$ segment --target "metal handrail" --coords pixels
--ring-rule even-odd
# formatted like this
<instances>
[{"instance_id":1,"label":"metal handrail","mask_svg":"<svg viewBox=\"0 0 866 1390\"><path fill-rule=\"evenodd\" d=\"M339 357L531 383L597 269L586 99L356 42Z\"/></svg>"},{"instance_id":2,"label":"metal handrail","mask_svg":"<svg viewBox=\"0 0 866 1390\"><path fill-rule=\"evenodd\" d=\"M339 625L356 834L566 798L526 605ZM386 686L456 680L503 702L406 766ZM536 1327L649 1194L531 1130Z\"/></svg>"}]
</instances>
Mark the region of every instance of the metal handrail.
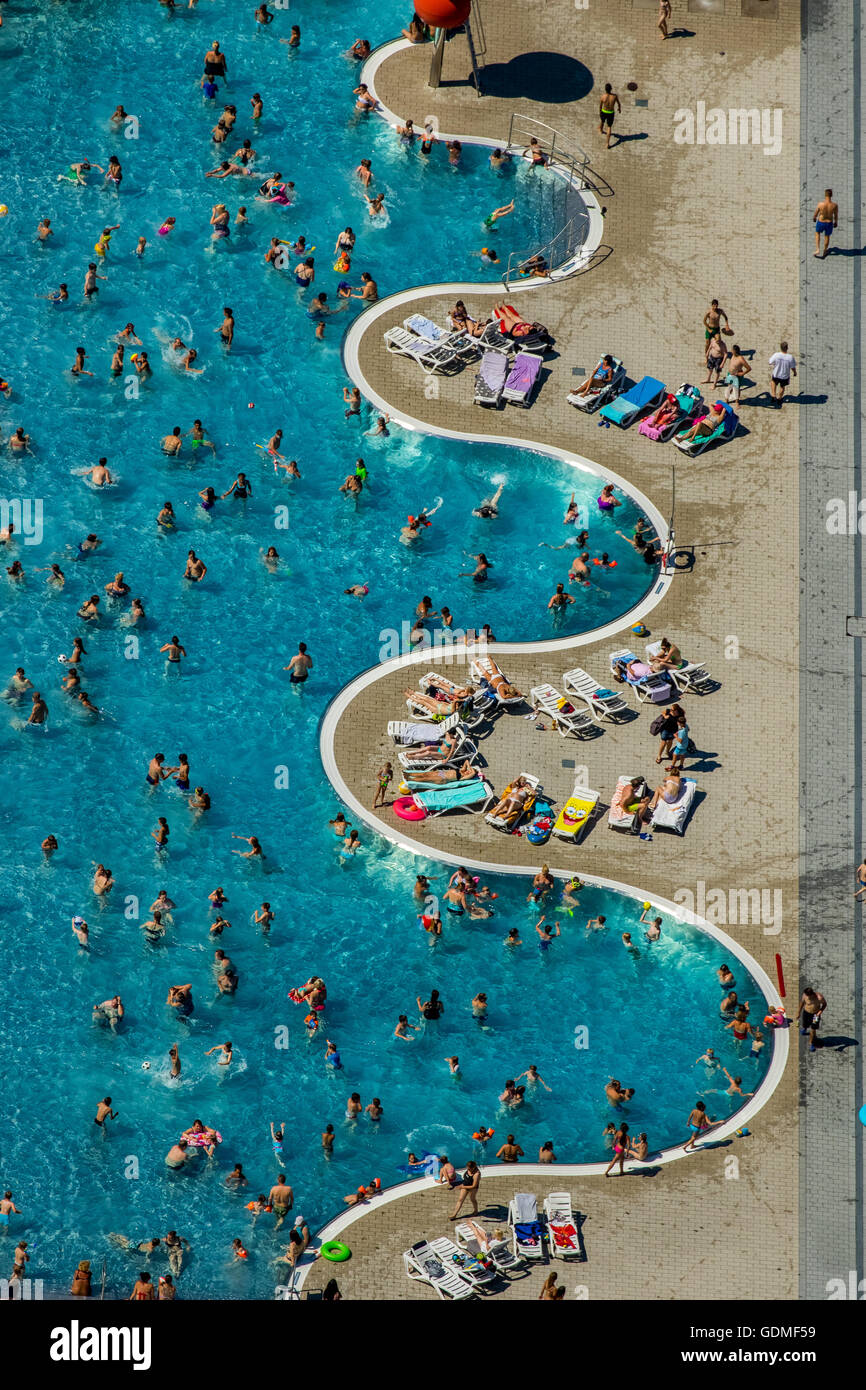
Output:
<instances>
[{"instance_id":1,"label":"metal handrail","mask_svg":"<svg viewBox=\"0 0 866 1390\"><path fill-rule=\"evenodd\" d=\"M470 17L473 31L476 41L476 49L478 56L482 58L486 56L487 47L486 44L486 34L484 28L479 4L477 0L472 0L471 13Z\"/></svg>"},{"instance_id":2,"label":"metal handrail","mask_svg":"<svg viewBox=\"0 0 866 1390\"><path fill-rule=\"evenodd\" d=\"M545 145L548 164L572 186L593 186L592 180L588 177L589 155L577 145L572 151L561 144L562 137L556 129L534 117L512 112L510 120L507 152L527 143L529 137L533 136ZM511 252L502 278L506 289L515 275L516 269L533 255L543 255L551 272L567 261L574 249L575 218L571 217L554 235L547 244L530 253ZM524 141L518 140L516 136L524 136Z\"/></svg>"},{"instance_id":3,"label":"metal handrail","mask_svg":"<svg viewBox=\"0 0 866 1390\"><path fill-rule=\"evenodd\" d=\"M509 256L505 272L502 277L504 286L508 288L512 280L526 278L514 274L515 270L535 255L543 255L548 267L548 274L568 260L573 251L573 241L575 229L575 219L571 218L554 236L549 242L534 252L527 254L512 251ZM564 242L564 249L557 249L557 243Z\"/></svg>"},{"instance_id":4,"label":"metal handrail","mask_svg":"<svg viewBox=\"0 0 866 1390\"><path fill-rule=\"evenodd\" d=\"M575 146L576 154L564 148L561 143L557 147L557 140L561 141L562 137L556 129L535 118L512 112L510 120L508 142L506 147L509 151L512 146L524 143L514 139L515 124L519 123L523 134L538 137L537 132L542 130L550 133L544 139L545 145L549 146L549 161L561 164L582 180L588 182L584 173L589 167L589 155L579 146Z\"/></svg>"}]
</instances>

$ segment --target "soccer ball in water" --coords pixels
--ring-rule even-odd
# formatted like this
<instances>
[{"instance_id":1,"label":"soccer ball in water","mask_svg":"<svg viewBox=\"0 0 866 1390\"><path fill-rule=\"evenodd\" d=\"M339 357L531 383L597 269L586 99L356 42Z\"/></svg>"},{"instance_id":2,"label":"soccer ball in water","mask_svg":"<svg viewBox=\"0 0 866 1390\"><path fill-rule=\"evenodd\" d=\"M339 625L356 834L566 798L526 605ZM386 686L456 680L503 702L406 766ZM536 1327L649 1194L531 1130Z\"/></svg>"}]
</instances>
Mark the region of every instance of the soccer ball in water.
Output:
<instances>
[{"instance_id":1,"label":"soccer ball in water","mask_svg":"<svg viewBox=\"0 0 866 1390\"><path fill-rule=\"evenodd\" d=\"M151 1065L149 1061L143 1061L141 1065L142 1070L149 1070Z\"/></svg>"}]
</instances>

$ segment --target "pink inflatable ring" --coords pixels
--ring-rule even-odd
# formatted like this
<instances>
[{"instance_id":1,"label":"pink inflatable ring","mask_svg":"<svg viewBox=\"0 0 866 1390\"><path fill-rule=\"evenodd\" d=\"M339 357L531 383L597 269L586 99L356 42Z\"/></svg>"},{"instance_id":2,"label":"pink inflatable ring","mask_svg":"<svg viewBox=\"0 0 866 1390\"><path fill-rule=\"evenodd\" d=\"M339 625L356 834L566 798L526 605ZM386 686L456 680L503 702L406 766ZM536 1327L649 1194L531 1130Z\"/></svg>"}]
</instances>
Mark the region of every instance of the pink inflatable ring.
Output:
<instances>
[{"instance_id":1,"label":"pink inflatable ring","mask_svg":"<svg viewBox=\"0 0 866 1390\"><path fill-rule=\"evenodd\" d=\"M413 795L408 795L396 799L393 804L394 813L400 818L413 821L424 819L427 813L425 809L416 805Z\"/></svg>"}]
</instances>

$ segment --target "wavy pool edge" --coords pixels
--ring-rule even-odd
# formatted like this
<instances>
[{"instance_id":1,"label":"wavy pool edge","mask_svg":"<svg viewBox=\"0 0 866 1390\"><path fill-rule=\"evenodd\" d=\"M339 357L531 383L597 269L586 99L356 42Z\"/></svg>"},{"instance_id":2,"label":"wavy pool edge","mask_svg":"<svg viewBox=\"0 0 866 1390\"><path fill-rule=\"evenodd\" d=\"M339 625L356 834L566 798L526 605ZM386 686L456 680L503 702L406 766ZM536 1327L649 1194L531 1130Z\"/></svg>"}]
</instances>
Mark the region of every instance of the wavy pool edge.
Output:
<instances>
[{"instance_id":1,"label":"wavy pool edge","mask_svg":"<svg viewBox=\"0 0 866 1390\"><path fill-rule=\"evenodd\" d=\"M609 470L575 452L523 438L450 430L404 413L373 389L360 367L359 351L362 338L386 313L403 304L436 294L498 295L506 290L500 283L442 282L412 287L375 302L349 326L340 349L347 374L364 395L404 428L455 440L520 448L554 458L616 484L645 511L660 537L669 535L667 523L650 499ZM373 814L354 795L341 775L334 752L334 735L340 719L360 692L399 667L455 658L452 650L434 648L405 654L361 672L332 698L321 717L319 732L320 754L325 772L339 798L374 832L399 848L433 861L516 877L527 876L526 868L450 854L419 843ZM657 607L666 593L676 573L664 563L660 577L634 607L610 623L572 636L535 641L488 644L485 650L504 654L560 652L598 641L631 625ZM727 1138L763 1109L781 1080L789 1055L789 1029L773 1029L773 1052L769 1068L756 1093L730 1119L713 1131L713 1143ZM783 1003L777 989L759 962L727 934L701 917L691 924L712 937L747 968L771 1005ZM482 1176L502 1175L506 1171L529 1176L580 1178L604 1175L607 1162L543 1165L482 1165ZM400 38L379 46L362 67L361 78L376 96L373 79L381 64L397 52L414 45ZM581 248L583 265L589 262L599 246L603 218L593 194L580 187L590 213L590 233ZM316 1231L319 1245L340 1235L372 1209L354 1209L340 1213ZM420 1178L392 1185L375 1202L376 1207L437 1186L434 1179ZM641 900L641 893L631 885L586 873L584 881ZM645 892L643 899L682 922L683 910L672 901ZM661 1150L652 1164L666 1164L688 1156L683 1143ZM535 290L556 281L549 277L507 287L509 294ZM439 138L458 138L464 143L494 147L496 142L488 138L437 132ZM300 1290L312 1265L312 1260L300 1264L291 1287ZM399 118L380 101L379 117L396 127ZM647 1165L631 1162L627 1171L638 1171ZM552 870L556 878L568 878L566 871Z\"/></svg>"},{"instance_id":2,"label":"wavy pool edge","mask_svg":"<svg viewBox=\"0 0 866 1390\"><path fill-rule=\"evenodd\" d=\"M388 1187L370 1206L341 1211L316 1231L317 1248L311 1251L311 1258L298 1266L292 1287L298 1291L302 1286L323 1243L337 1238L374 1208L439 1186L435 1179L424 1177L404 1181ZM790 1048L790 1028L772 1030L773 1052L767 1072L756 1093L726 1121L712 1130L711 1144L715 1145L734 1134L763 1109L784 1074ZM603 1176L609 1163L609 1159L595 1163L515 1164L481 1164L481 1177L502 1177L506 1172L514 1175L516 1192L525 1188L521 1181L524 1177L569 1178L581 1179ZM745 965L771 1005L783 1004L777 988L757 960L723 930L691 913L691 924L716 940L724 947L724 953ZM633 1160L624 1165L629 1173L691 1157L693 1150L685 1151L684 1142L661 1150L645 1163ZM526 869L469 859L463 861L467 867L512 876L526 876ZM667 899L649 894L643 899L679 921L684 921L684 908ZM613 880L591 875L582 875L585 882L604 887L631 897L634 891ZM569 877L565 871L553 871L557 877Z\"/></svg>"}]
</instances>

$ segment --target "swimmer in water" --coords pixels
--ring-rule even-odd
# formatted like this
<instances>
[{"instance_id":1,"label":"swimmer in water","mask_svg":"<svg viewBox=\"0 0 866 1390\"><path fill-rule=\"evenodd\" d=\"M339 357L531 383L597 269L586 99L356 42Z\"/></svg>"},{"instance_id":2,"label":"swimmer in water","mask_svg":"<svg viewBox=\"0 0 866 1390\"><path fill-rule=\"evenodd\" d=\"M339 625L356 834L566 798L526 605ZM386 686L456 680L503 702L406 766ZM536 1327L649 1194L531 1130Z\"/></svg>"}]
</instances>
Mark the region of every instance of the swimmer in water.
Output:
<instances>
[{"instance_id":1,"label":"swimmer in water","mask_svg":"<svg viewBox=\"0 0 866 1390\"><path fill-rule=\"evenodd\" d=\"M369 592L369 586L365 583L352 585L344 590L344 594L362 598L366 596Z\"/></svg>"},{"instance_id":2,"label":"swimmer in water","mask_svg":"<svg viewBox=\"0 0 866 1390\"><path fill-rule=\"evenodd\" d=\"M504 489L505 484L501 483L492 497L486 499L480 503L473 510L472 515L481 518L490 519L498 517L498 504Z\"/></svg>"},{"instance_id":3,"label":"swimmer in water","mask_svg":"<svg viewBox=\"0 0 866 1390\"><path fill-rule=\"evenodd\" d=\"M501 218L508 215L513 212L515 204L513 197L509 203L493 210L484 220L484 226L489 229Z\"/></svg>"}]
</instances>

